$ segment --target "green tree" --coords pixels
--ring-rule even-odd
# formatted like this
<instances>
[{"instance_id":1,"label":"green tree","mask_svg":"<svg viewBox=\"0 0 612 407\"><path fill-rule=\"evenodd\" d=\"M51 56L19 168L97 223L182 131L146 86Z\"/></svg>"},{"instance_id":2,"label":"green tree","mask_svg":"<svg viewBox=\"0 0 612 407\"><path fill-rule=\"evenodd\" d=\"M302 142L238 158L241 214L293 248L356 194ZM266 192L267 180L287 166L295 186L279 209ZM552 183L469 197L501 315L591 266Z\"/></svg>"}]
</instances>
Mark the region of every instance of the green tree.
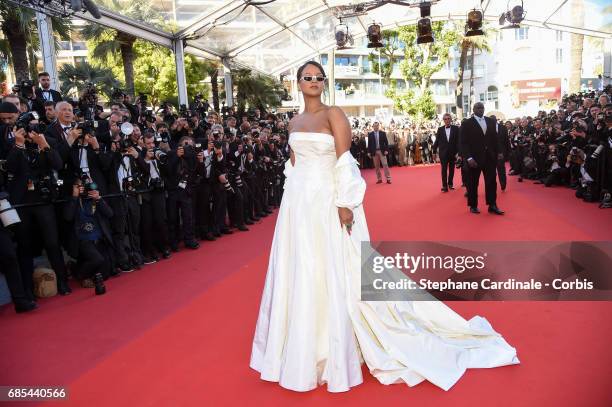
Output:
<instances>
[{"instance_id":1,"label":"green tree","mask_svg":"<svg viewBox=\"0 0 612 407\"><path fill-rule=\"evenodd\" d=\"M383 47L379 48L380 54L380 59L381 63L379 65L379 52L372 51L368 56L368 59L372 65L372 72L381 74L383 82L387 85L391 85L391 77L393 70L393 66L398 59L401 53L401 46L402 44L399 38L399 34L397 30L382 30L382 39Z\"/></svg>"},{"instance_id":2,"label":"green tree","mask_svg":"<svg viewBox=\"0 0 612 407\"><path fill-rule=\"evenodd\" d=\"M88 47L91 57L98 62L105 63L120 60L123 67L123 77L125 81L127 93L133 95L135 91L134 84L134 62L136 58L136 54L134 48L137 38L133 35L105 27L97 24L90 23L83 27L81 31L82 35L88 42ZM150 23L152 24L162 19L160 14L151 7L149 0L105 0L98 2L103 6L112 10L118 11L123 15L145 24Z\"/></svg>"},{"instance_id":3,"label":"green tree","mask_svg":"<svg viewBox=\"0 0 612 407\"><path fill-rule=\"evenodd\" d=\"M259 108L262 112L267 110L271 107L277 107L281 105L281 98L284 93L283 85L279 81L272 77L258 74L253 74L251 70L247 69L239 69L232 73L232 82L236 89L236 101L238 113L243 113L247 107L252 108Z\"/></svg>"},{"instance_id":4,"label":"green tree","mask_svg":"<svg viewBox=\"0 0 612 407\"><path fill-rule=\"evenodd\" d=\"M456 32L459 39L460 58L457 76L457 84L455 93L456 97L457 115L458 118L463 118L464 72L466 67L467 57L468 51L471 51L470 60L471 64L470 89L470 93L473 88L474 76L474 51L478 50L482 52L491 52L491 42L494 34L498 30L489 27L485 24L484 29L485 35L477 36L465 36L463 26L459 25L456 26Z\"/></svg>"},{"instance_id":5,"label":"green tree","mask_svg":"<svg viewBox=\"0 0 612 407\"><path fill-rule=\"evenodd\" d=\"M37 24L34 11L28 8L16 6L4 0L0 2L0 27L4 35L4 39L0 39L0 54L12 65L17 81L36 77L37 73L37 60L34 52L40 49ZM58 39L66 40L70 39L71 24L69 20L55 18L51 18L56 44L56 49L58 49L57 43Z\"/></svg>"},{"instance_id":6,"label":"green tree","mask_svg":"<svg viewBox=\"0 0 612 407\"><path fill-rule=\"evenodd\" d=\"M88 83L95 84L99 92L108 96L112 93L112 88L121 86L115 78L112 72L109 68L105 68L93 66L86 62L74 65L70 64L65 64L61 66L58 72L58 76L61 83L61 92L65 95L71 95L77 98L85 88Z\"/></svg>"},{"instance_id":7,"label":"green tree","mask_svg":"<svg viewBox=\"0 0 612 407\"><path fill-rule=\"evenodd\" d=\"M407 84L406 91L399 93L395 86L391 86L385 94L394 101L395 108L414 117L417 122L427 119L435 118L436 111L432 93L429 89L432 76L443 68L448 63L450 47L457 43L458 37L454 28L447 28L443 22L432 22L432 31L435 41L431 43L416 45L417 32L415 25L399 27L399 40L404 43L404 57L400 65L400 71Z\"/></svg>"}]
</instances>

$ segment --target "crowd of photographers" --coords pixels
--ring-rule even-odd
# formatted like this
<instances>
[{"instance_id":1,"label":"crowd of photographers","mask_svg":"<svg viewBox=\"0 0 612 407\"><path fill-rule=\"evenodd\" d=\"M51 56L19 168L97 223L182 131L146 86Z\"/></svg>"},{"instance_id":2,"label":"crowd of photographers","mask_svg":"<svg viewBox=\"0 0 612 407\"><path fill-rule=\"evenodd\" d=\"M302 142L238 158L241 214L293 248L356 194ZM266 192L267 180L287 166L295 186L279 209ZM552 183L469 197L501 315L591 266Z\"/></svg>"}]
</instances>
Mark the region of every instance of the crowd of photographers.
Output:
<instances>
[{"instance_id":1,"label":"crowd of photographers","mask_svg":"<svg viewBox=\"0 0 612 407\"><path fill-rule=\"evenodd\" d=\"M534 117L528 116L508 121L498 120L498 126L504 127L497 132L502 139L504 160L498 164L498 175L502 190L506 188L506 162L510 163L509 175L517 175L519 182L529 179L546 186L565 186L575 189L577 197L589 202L599 202L602 208L612 207L612 86L602 90L564 96L557 109L547 112L541 111ZM389 153L387 157L390 166L400 165L431 164L437 161L434 145L436 132L441 123L438 119L417 125L404 118L397 121L392 120L386 127L389 141ZM363 118L352 118L353 136L352 153L360 162L362 168L373 168L373 160L367 156L367 135L372 129L373 121ZM455 166L461 170L463 163L459 156Z\"/></svg>"},{"instance_id":2,"label":"crowd of photographers","mask_svg":"<svg viewBox=\"0 0 612 407\"><path fill-rule=\"evenodd\" d=\"M26 80L12 90L16 93L4 97L0 106L0 191L5 215L0 226L0 257L16 310L23 313L36 308L33 277L34 260L44 249L57 281L57 291L62 296L72 292L67 280L70 275L100 295L107 291L103 280L170 257L181 248L198 249L202 240L213 240L236 231L248 231L248 226L268 215L280 204L284 179L282 169L289 156L285 117L270 114L264 117L257 108L237 119L231 109L223 109L223 115L210 110L207 102L198 96L189 110L183 105L177 113L166 103L156 113L148 107L145 95L139 95L135 102L119 90L113 93L109 112L99 105L95 86L88 86L77 102L64 101L57 91L49 89L48 74L40 73L38 87ZM10 211L17 215L8 220Z\"/></svg>"}]
</instances>

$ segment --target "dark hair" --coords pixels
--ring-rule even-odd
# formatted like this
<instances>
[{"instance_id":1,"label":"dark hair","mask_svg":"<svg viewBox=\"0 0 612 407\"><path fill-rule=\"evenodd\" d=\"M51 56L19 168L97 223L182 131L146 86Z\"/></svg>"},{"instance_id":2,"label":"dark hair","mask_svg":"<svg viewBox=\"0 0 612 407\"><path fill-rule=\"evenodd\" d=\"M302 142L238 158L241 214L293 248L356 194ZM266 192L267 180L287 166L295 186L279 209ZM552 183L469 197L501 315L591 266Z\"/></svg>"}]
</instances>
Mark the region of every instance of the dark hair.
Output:
<instances>
[{"instance_id":1,"label":"dark hair","mask_svg":"<svg viewBox=\"0 0 612 407\"><path fill-rule=\"evenodd\" d=\"M319 63L315 61L308 61L298 68L297 73L297 77L298 81L301 78L303 70L309 65L312 65L316 67L320 70L324 77L326 77L326 75L322 65Z\"/></svg>"},{"instance_id":2,"label":"dark hair","mask_svg":"<svg viewBox=\"0 0 612 407\"><path fill-rule=\"evenodd\" d=\"M39 78L43 76L50 76L48 72L40 72L38 75Z\"/></svg>"}]
</instances>

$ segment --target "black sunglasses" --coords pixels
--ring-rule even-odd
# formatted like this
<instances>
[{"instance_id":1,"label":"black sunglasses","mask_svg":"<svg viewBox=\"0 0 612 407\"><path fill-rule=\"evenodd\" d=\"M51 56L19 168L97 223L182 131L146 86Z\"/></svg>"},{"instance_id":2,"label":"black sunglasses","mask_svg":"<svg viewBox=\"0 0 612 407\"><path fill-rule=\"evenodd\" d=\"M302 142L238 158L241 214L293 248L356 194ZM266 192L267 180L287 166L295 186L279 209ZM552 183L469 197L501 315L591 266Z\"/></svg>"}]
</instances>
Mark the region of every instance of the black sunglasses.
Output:
<instances>
[{"instance_id":1,"label":"black sunglasses","mask_svg":"<svg viewBox=\"0 0 612 407\"><path fill-rule=\"evenodd\" d=\"M322 82L325 80L325 76L304 76L303 75L302 80L309 82Z\"/></svg>"}]
</instances>

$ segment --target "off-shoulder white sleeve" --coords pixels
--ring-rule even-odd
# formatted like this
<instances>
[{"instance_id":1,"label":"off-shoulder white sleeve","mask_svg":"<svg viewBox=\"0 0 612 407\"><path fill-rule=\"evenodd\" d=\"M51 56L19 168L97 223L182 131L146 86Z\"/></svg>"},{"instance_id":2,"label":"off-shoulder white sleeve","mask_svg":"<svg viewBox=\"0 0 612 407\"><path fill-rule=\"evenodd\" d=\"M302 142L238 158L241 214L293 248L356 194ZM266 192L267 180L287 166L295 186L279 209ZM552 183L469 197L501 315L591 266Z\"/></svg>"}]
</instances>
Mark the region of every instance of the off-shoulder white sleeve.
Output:
<instances>
[{"instance_id":1,"label":"off-shoulder white sleeve","mask_svg":"<svg viewBox=\"0 0 612 407\"><path fill-rule=\"evenodd\" d=\"M338 158L334 169L336 193L335 204L338 207L344 207L352 210L361 204L365 195L366 185L365 181L362 177L358 167L358 163L348 150Z\"/></svg>"},{"instance_id":2,"label":"off-shoulder white sleeve","mask_svg":"<svg viewBox=\"0 0 612 407\"><path fill-rule=\"evenodd\" d=\"M284 190L287 184L287 180L289 177L294 168L291 162L291 158L290 158L288 159L287 159L284 165L284 168L283 173L285 177L285 181L283 185L283 188Z\"/></svg>"}]
</instances>

